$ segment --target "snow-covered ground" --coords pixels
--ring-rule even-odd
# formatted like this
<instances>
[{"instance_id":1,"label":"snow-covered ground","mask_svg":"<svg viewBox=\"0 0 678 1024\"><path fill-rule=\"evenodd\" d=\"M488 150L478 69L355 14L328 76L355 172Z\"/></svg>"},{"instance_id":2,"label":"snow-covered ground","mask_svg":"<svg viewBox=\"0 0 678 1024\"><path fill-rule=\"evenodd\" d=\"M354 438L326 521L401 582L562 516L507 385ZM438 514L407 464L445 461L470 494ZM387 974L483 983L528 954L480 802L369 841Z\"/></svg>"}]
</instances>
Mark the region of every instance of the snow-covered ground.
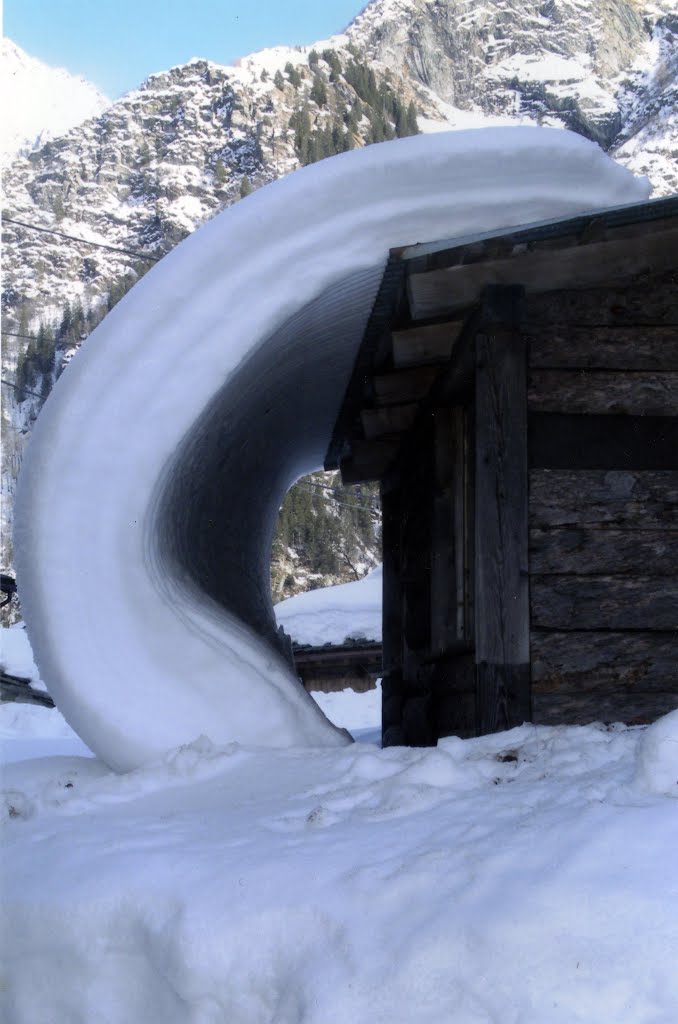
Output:
<instances>
[{"instance_id":1,"label":"snow-covered ground","mask_svg":"<svg viewBox=\"0 0 678 1024\"><path fill-rule=\"evenodd\" d=\"M678 800L678 721L678 711L651 727L524 727L476 740L446 739L435 749L380 748L364 741L345 748L273 751L230 745L218 748L204 736L135 771L119 776L74 745L54 757L56 737L67 744L67 727L56 710L1 707L5 762L30 739L32 759L5 764L3 771L3 973L0 1002L6 1024L149 1024L347 1024L675 1024L678 999ZM327 695L350 728L379 721L375 692Z\"/></svg>"}]
</instances>

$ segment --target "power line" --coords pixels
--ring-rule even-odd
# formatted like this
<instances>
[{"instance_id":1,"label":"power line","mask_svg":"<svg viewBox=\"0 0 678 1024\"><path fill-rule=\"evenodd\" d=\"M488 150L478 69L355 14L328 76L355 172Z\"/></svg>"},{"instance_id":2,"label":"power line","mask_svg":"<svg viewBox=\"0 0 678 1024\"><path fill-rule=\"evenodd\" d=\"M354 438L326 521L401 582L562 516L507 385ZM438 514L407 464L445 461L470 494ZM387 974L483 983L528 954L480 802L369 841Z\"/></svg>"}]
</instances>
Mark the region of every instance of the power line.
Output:
<instances>
[{"instance_id":1,"label":"power line","mask_svg":"<svg viewBox=\"0 0 678 1024\"><path fill-rule=\"evenodd\" d=\"M371 505L360 505L344 502L326 493L324 495L326 500L330 501L339 506L354 509L361 511L367 511L373 514L381 515L381 511L378 507ZM318 490L326 490L321 486L297 482L296 486L302 488Z\"/></svg>"},{"instance_id":2,"label":"power line","mask_svg":"<svg viewBox=\"0 0 678 1024\"><path fill-rule=\"evenodd\" d=\"M23 222L10 217L4 216L2 222L19 226L40 233L54 235L67 240L131 256L137 259L148 261L158 262L162 257L159 257L122 248L88 240L52 229L45 228Z\"/></svg>"},{"instance_id":3,"label":"power line","mask_svg":"<svg viewBox=\"0 0 678 1024\"><path fill-rule=\"evenodd\" d=\"M40 398L44 397L42 395L26 388L21 388L16 384L2 378L0 381L2 384L12 388L15 390L21 390L27 394Z\"/></svg>"},{"instance_id":4,"label":"power line","mask_svg":"<svg viewBox=\"0 0 678 1024\"><path fill-rule=\"evenodd\" d=\"M1 332L3 336L7 336L14 337L27 340L33 340L37 341L39 337L35 336L27 335L3 330L2 332Z\"/></svg>"}]
</instances>

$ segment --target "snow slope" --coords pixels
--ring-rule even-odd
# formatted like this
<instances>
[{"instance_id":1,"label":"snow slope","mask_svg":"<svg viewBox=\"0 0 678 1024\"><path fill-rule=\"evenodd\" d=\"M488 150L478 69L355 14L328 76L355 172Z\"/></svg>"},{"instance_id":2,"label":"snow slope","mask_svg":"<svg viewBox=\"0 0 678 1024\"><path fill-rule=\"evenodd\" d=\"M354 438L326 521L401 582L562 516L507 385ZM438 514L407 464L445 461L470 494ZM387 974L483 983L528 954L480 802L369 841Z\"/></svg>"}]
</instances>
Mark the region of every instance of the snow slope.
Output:
<instances>
[{"instance_id":1,"label":"snow slope","mask_svg":"<svg viewBox=\"0 0 678 1024\"><path fill-rule=\"evenodd\" d=\"M317 589L296 595L279 603L274 606L276 621L296 643L316 645L331 644L342 644L347 638L377 640L381 639L382 583L382 567L378 566L359 581Z\"/></svg>"},{"instance_id":2,"label":"snow slope","mask_svg":"<svg viewBox=\"0 0 678 1024\"><path fill-rule=\"evenodd\" d=\"M49 139L62 135L89 118L97 116L112 103L94 85L62 68L54 68L27 54L11 40L4 38L1 43L0 58L0 96L2 100L2 154L5 159L45 144Z\"/></svg>"},{"instance_id":3,"label":"snow slope","mask_svg":"<svg viewBox=\"0 0 678 1024\"><path fill-rule=\"evenodd\" d=\"M363 743L340 749L265 751L231 745L216 748L204 736L123 777L91 757L48 757L6 766L3 773L3 969L0 1010L7 1024L78 1021L100 1024L429 1024L675 1024L678 1001L678 712L645 730L598 726L558 728L528 726L476 740L445 739L434 749L379 748Z\"/></svg>"},{"instance_id":4,"label":"snow slope","mask_svg":"<svg viewBox=\"0 0 678 1024\"><path fill-rule=\"evenodd\" d=\"M99 326L61 377L38 419L20 477L15 545L24 614L41 676L66 718L91 749L117 770L135 768L204 733L214 741L284 746L342 744L347 739L324 719L278 652L269 587L269 556L273 526L282 495L293 480L320 465L390 247L498 228L644 199L650 187L607 158L595 144L565 132L531 127L411 137L355 151L315 164L257 191L201 228L146 275ZM118 443L131 419L135 424L134 444Z\"/></svg>"}]
</instances>

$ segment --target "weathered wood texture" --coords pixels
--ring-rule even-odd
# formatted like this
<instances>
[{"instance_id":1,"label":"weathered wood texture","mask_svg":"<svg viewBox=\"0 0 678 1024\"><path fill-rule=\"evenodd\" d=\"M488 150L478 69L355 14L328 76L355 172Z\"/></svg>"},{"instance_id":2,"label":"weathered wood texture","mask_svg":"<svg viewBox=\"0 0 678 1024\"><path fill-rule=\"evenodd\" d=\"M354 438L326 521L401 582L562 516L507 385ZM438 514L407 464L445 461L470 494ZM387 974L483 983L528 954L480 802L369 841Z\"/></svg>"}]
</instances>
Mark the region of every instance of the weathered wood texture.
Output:
<instances>
[{"instance_id":1,"label":"weathered wood texture","mask_svg":"<svg viewBox=\"0 0 678 1024\"><path fill-rule=\"evenodd\" d=\"M437 374L437 368L428 366L400 370L375 376L374 381L375 400L378 405L401 404L421 400L428 392Z\"/></svg>"},{"instance_id":2,"label":"weathered wood texture","mask_svg":"<svg viewBox=\"0 0 678 1024\"><path fill-rule=\"evenodd\" d=\"M488 325L485 331L477 336L475 500L475 633L477 669L478 731L483 735L530 720L529 651L527 411L525 342L516 327Z\"/></svg>"},{"instance_id":3,"label":"weathered wood texture","mask_svg":"<svg viewBox=\"0 0 678 1024\"><path fill-rule=\"evenodd\" d=\"M528 417L529 459L531 468L571 469L638 470L665 470L678 468L678 417L633 416L610 414L578 414L539 412L530 412Z\"/></svg>"},{"instance_id":4,"label":"weathered wood texture","mask_svg":"<svg viewBox=\"0 0 678 1024\"><path fill-rule=\"evenodd\" d=\"M431 588L431 650L433 655L441 654L456 642L469 636L466 620L465 549L466 520L465 511L466 474L465 469L465 431L464 412L462 408L437 409L434 418L435 472L435 489L433 509Z\"/></svg>"},{"instance_id":5,"label":"weathered wood texture","mask_svg":"<svg viewBox=\"0 0 678 1024\"><path fill-rule=\"evenodd\" d=\"M572 370L530 370L528 378L528 409L535 412L553 412L636 415L641 416L678 416L678 372L593 370L582 369Z\"/></svg>"},{"instance_id":6,"label":"weathered wood texture","mask_svg":"<svg viewBox=\"0 0 678 1024\"><path fill-rule=\"evenodd\" d=\"M662 692L620 692L614 687L608 689L597 686L590 689L579 689L557 693L533 693L533 715L532 720L535 724L548 725L568 724L573 725L597 722L610 723L621 722L631 725L647 724L678 708L678 693L672 689Z\"/></svg>"},{"instance_id":7,"label":"weathered wood texture","mask_svg":"<svg viewBox=\"0 0 678 1024\"><path fill-rule=\"evenodd\" d=\"M349 688L357 692L365 692L376 687L375 678L381 674L382 658L382 645L378 642L359 642L319 646L305 645L293 645L294 667L305 688L310 691L334 692Z\"/></svg>"},{"instance_id":8,"label":"weathered wood texture","mask_svg":"<svg viewBox=\"0 0 678 1024\"><path fill-rule=\"evenodd\" d=\"M527 296L524 311L524 323L533 326L537 324L549 325L555 323L577 325L611 326L616 325L627 327L631 325L678 325L678 270L673 269L662 273L637 278L627 286L594 288L582 290L569 289Z\"/></svg>"},{"instance_id":9,"label":"weathered wood texture","mask_svg":"<svg viewBox=\"0 0 678 1024\"><path fill-rule=\"evenodd\" d=\"M581 327L558 324L534 326L523 325L521 329L528 340L528 361L531 368L538 369L560 368L581 369L600 369L634 371L678 371L678 326L595 326Z\"/></svg>"},{"instance_id":10,"label":"weathered wood texture","mask_svg":"<svg viewBox=\"0 0 678 1024\"><path fill-rule=\"evenodd\" d=\"M386 488L382 483L381 492L382 522L382 558L383 562L382 577L382 665L384 673L402 669L402 610L400 528L402 495L398 487Z\"/></svg>"},{"instance_id":11,"label":"weathered wood texture","mask_svg":"<svg viewBox=\"0 0 678 1024\"><path fill-rule=\"evenodd\" d=\"M675 470L657 471L620 471L535 469L530 472L530 496L529 505L530 527L536 529L571 526L586 527L613 527L617 529L673 530L678 522L678 466Z\"/></svg>"},{"instance_id":12,"label":"weathered wood texture","mask_svg":"<svg viewBox=\"0 0 678 1024\"><path fill-rule=\"evenodd\" d=\"M0 675L0 703L8 703L12 702L33 704L51 708L55 706L52 698L45 692L30 688L30 680L3 672Z\"/></svg>"},{"instance_id":13,"label":"weathered wood texture","mask_svg":"<svg viewBox=\"0 0 678 1024\"><path fill-rule=\"evenodd\" d=\"M539 318L577 322L577 317L586 314L578 308L572 309L568 300L562 300L562 296L598 293L597 286L610 281L629 282L631 292L639 292L641 280L646 290L666 291L668 305L649 308L664 322L677 322L678 306L671 304L668 292L674 280L675 253L678 242L678 230L659 237L637 238L632 245L615 242L555 249L546 254L542 251L513 254L509 259L493 260L412 274L408 279L408 295L413 319L425 319L456 312L476 303L487 285L504 286L527 284L532 294L527 319ZM626 302L630 318L639 315L636 300L623 298L612 303ZM602 294L621 295L621 289L615 290L599 289ZM593 318L582 322L607 322ZM636 322L653 322L653 317ZM648 273L649 267L661 273ZM553 311L544 313L546 306Z\"/></svg>"},{"instance_id":14,"label":"weathered wood texture","mask_svg":"<svg viewBox=\"0 0 678 1024\"><path fill-rule=\"evenodd\" d=\"M463 328L463 321L449 321L444 323L410 328L392 333L392 353L394 367L399 368L423 365L429 363L439 363L447 361L450 357L453 347Z\"/></svg>"},{"instance_id":15,"label":"weathered wood texture","mask_svg":"<svg viewBox=\"0 0 678 1024\"><path fill-rule=\"evenodd\" d=\"M675 530L655 531L644 529L595 529L577 526L543 530L531 529L529 536L530 572L534 574L555 574L572 573L584 575L600 574L605 575L649 574L656 576L675 576L678 571L678 520Z\"/></svg>"},{"instance_id":16,"label":"weathered wood texture","mask_svg":"<svg viewBox=\"0 0 678 1024\"><path fill-rule=\"evenodd\" d=\"M678 632L612 632L554 632L533 630L531 634L531 649L533 694L556 693L560 691L573 692L579 689L593 690L599 685L603 690L632 691L643 693L675 691L678 696Z\"/></svg>"},{"instance_id":17,"label":"weathered wood texture","mask_svg":"<svg viewBox=\"0 0 678 1024\"><path fill-rule=\"evenodd\" d=\"M368 441L358 440L353 441L351 457L341 461L340 467L343 484L348 484L381 479L395 460L399 450L399 440L385 438Z\"/></svg>"},{"instance_id":18,"label":"weathered wood texture","mask_svg":"<svg viewBox=\"0 0 678 1024\"><path fill-rule=\"evenodd\" d=\"M532 575L530 582L531 621L533 626L565 630L672 630L678 625L678 576L670 577L635 576L628 578L616 576L552 576Z\"/></svg>"},{"instance_id":19,"label":"weathered wood texture","mask_svg":"<svg viewBox=\"0 0 678 1024\"><path fill-rule=\"evenodd\" d=\"M437 664L432 673L432 684L434 711L437 734L438 738L453 735L465 738L476 735L476 675L474 654L469 653Z\"/></svg>"},{"instance_id":20,"label":"weathered wood texture","mask_svg":"<svg viewBox=\"0 0 678 1024\"><path fill-rule=\"evenodd\" d=\"M366 440L371 440L389 435L401 434L410 429L414 423L418 410L418 406L415 402L410 404L387 406L376 409L365 409L361 411L361 421Z\"/></svg>"}]
</instances>

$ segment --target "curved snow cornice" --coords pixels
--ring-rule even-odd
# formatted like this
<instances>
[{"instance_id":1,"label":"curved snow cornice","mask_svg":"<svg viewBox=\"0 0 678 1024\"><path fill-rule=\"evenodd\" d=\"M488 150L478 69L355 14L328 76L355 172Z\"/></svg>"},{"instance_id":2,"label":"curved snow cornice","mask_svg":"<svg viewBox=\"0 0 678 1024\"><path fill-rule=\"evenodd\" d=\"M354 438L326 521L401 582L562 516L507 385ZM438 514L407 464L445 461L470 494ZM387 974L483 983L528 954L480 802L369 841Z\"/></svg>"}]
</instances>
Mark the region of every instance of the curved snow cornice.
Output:
<instances>
[{"instance_id":1,"label":"curved snow cornice","mask_svg":"<svg viewBox=\"0 0 678 1024\"><path fill-rule=\"evenodd\" d=\"M58 382L37 423L20 479L15 544L22 604L42 677L68 720L95 752L116 769L132 768L204 732L214 740L276 746L337 744L348 741L321 714L277 651L269 589L270 542L279 502L293 479L320 466L390 247L490 230L643 199L649 189L582 138L547 129L506 128L410 138L355 151L316 164L262 189L218 216L180 245L142 280L100 325Z\"/></svg>"}]
</instances>

